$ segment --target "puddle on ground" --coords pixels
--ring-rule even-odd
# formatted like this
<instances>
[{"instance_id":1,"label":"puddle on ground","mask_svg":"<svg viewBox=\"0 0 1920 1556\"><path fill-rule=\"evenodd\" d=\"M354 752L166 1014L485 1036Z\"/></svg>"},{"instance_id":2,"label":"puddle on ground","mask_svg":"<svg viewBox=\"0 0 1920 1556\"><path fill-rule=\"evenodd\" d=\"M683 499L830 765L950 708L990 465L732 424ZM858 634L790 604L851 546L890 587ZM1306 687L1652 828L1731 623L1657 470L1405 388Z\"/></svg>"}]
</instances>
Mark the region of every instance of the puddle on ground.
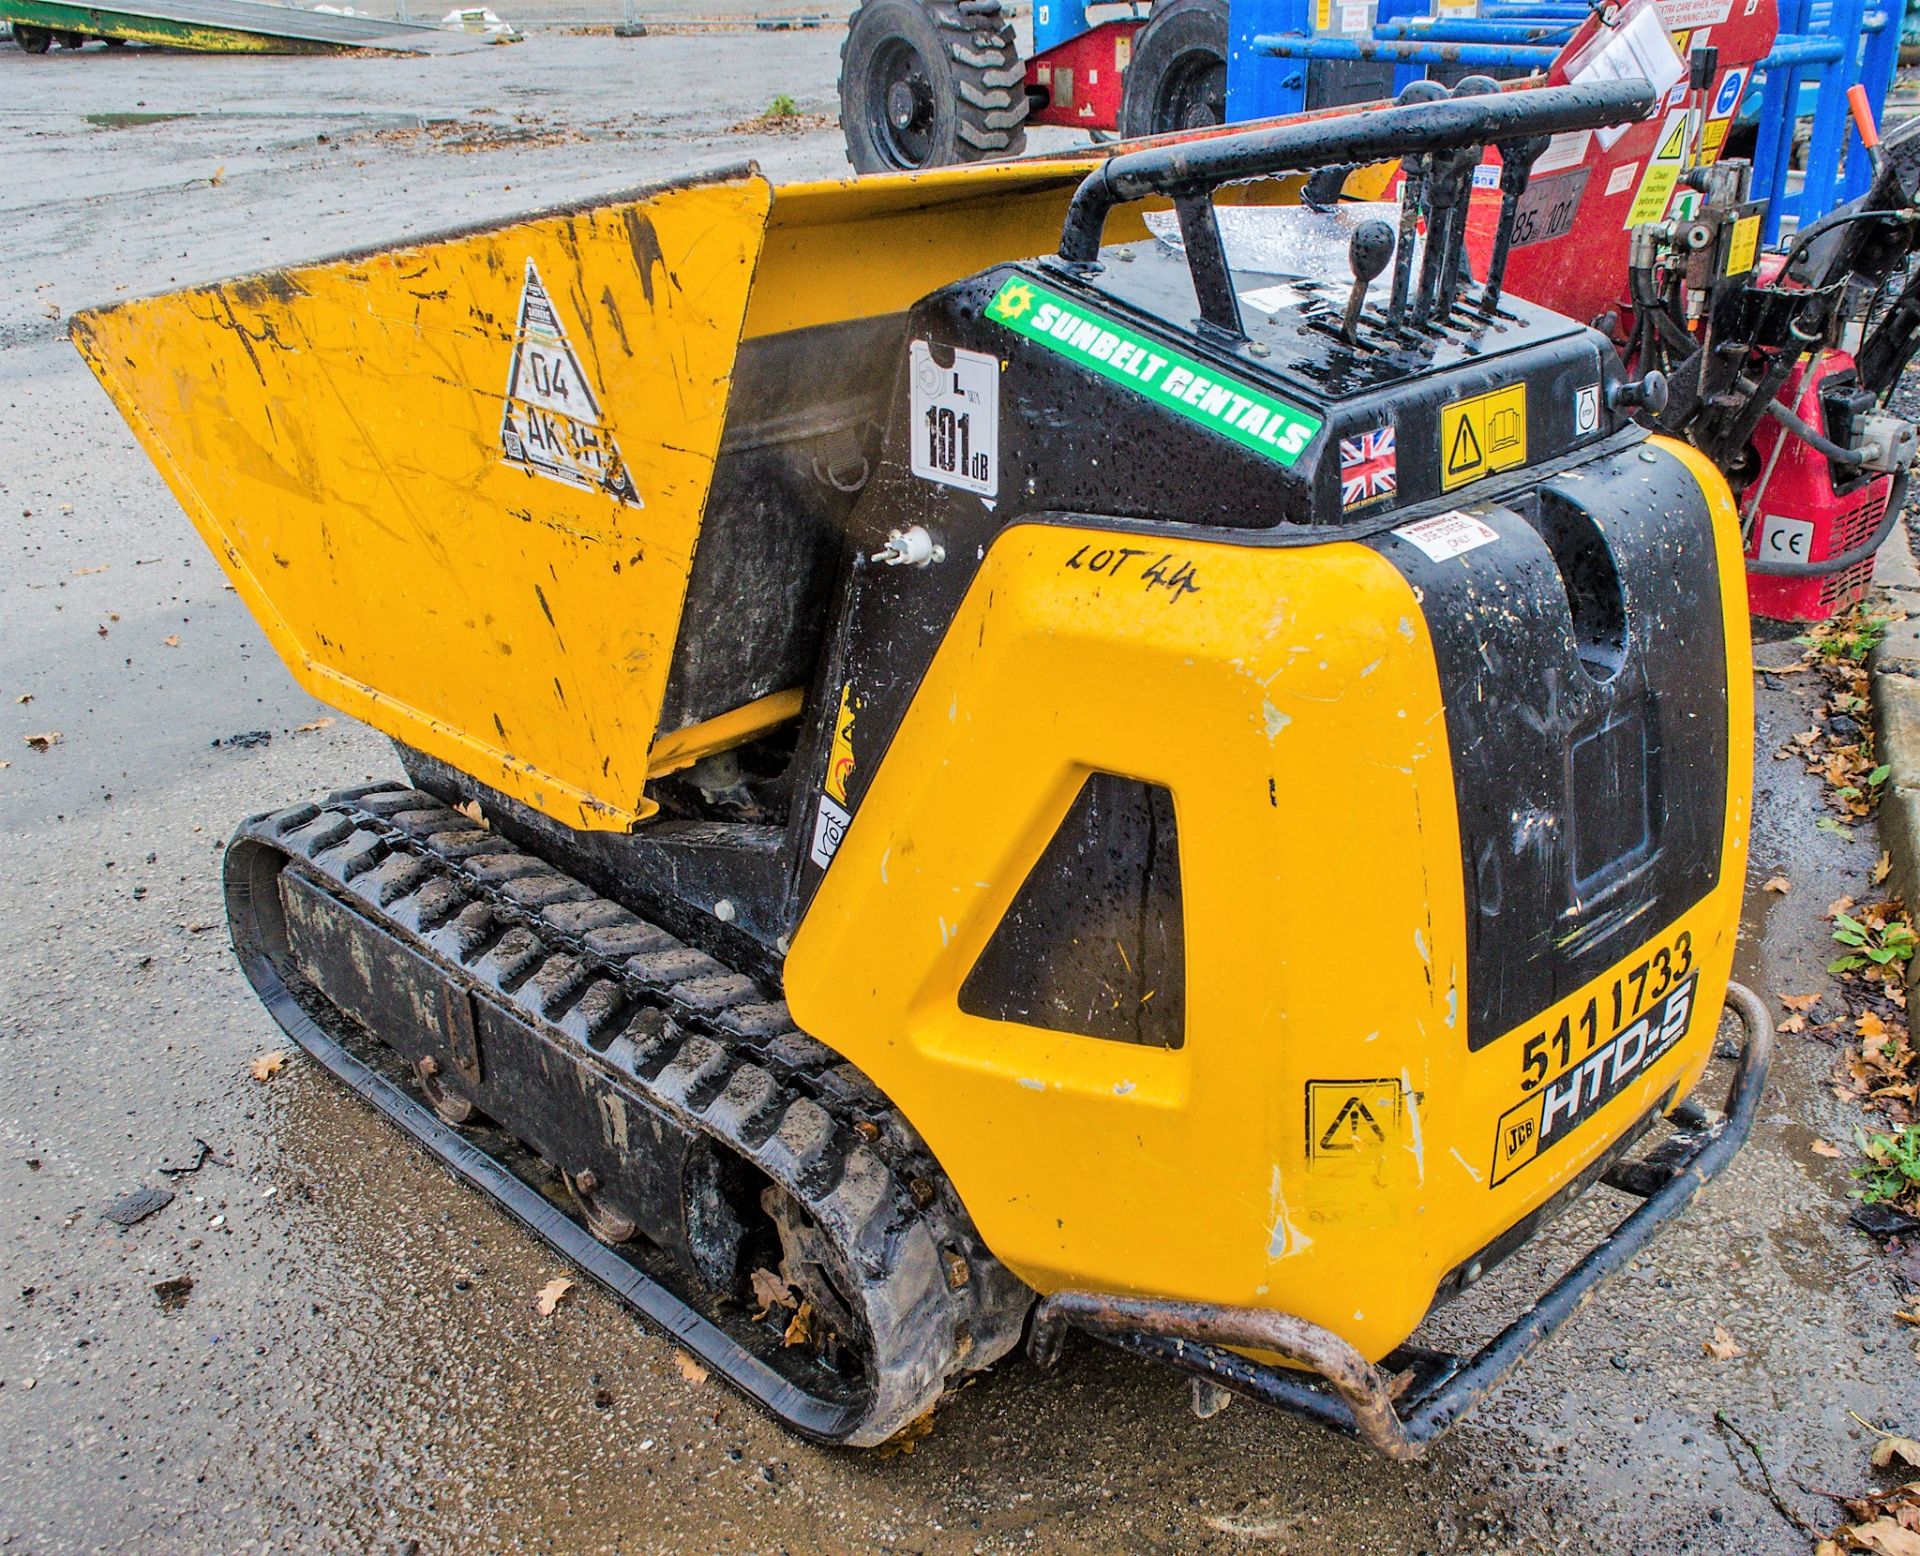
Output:
<instances>
[{"instance_id":1,"label":"puddle on ground","mask_svg":"<svg viewBox=\"0 0 1920 1556\"><path fill-rule=\"evenodd\" d=\"M84 115L85 121L96 128L112 130L163 123L193 117L189 112L101 112Z\"/></svg>"}]
</instances>

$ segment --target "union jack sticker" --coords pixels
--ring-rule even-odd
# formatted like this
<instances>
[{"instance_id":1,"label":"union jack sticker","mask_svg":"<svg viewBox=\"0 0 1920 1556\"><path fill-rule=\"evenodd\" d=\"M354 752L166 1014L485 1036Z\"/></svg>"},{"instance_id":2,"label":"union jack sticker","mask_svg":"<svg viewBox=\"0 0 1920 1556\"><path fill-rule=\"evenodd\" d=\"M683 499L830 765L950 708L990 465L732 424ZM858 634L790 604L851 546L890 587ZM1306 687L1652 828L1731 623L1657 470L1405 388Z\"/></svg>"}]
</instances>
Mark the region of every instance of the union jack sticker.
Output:
<instances>
[{"instance_id":1,"label":"union jack sticker","mask_svg":"<svg viewBox=\"0 0 1920 1556\"><path fill-rule=\"evenodd\" d=\"M1392 497L1397 489L1397 454L1394 428L1388 426L1341 439L1339 444L1342 500L1343 511Z\"/></svg>"}]
</instances>

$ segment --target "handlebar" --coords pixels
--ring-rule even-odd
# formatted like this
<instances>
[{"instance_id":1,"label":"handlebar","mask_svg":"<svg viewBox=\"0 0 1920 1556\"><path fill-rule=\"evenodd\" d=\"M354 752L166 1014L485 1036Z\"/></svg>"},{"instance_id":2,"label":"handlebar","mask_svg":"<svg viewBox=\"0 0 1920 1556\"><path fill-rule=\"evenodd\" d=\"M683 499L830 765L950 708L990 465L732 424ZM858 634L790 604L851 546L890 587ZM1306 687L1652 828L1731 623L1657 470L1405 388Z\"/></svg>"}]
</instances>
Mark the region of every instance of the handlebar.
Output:
<instances>
[{"instance_id":1,"label":"handlebar","mask_svg":"<svg viewBox=\"0 0 1920 1556\"><path fill-rule=\"evenodd\" d=\"M1410 155L1609 126L1647 117L1657 99L1650 84L1639 79L1563 85L1407 104L1336 117L1276 125L1227 136L1149 147L1114 157L1086 177L1074 195L1064 225L1058 257L1070 265L1096 262L1106 221L1112 207L1158 194L1190 197L1223 183L1338 164L1361 164Z\"/></svg>"}]
</instances>

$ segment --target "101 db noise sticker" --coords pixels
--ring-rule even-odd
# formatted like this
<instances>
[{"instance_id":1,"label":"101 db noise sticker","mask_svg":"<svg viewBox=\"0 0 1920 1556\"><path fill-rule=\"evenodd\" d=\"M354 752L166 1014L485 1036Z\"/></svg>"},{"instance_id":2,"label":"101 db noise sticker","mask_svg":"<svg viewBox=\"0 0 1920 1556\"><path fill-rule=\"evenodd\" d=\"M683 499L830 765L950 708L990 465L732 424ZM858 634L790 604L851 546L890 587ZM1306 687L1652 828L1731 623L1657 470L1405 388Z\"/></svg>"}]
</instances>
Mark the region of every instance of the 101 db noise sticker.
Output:
<instances>
[{"instance_id":1,"label":"101 db noise sticker","mask_svg":"<svg viewBox=\"0 0 1920 1556\"><path fill-rule=\"evenodd\" d=\"M999 358L954 347L951 367L942 367L928 342L915 340L910 347L911 411L911 471L920 478L991 497L997 495L998 461L997 457Z\"/></svg>"}]
</instances>

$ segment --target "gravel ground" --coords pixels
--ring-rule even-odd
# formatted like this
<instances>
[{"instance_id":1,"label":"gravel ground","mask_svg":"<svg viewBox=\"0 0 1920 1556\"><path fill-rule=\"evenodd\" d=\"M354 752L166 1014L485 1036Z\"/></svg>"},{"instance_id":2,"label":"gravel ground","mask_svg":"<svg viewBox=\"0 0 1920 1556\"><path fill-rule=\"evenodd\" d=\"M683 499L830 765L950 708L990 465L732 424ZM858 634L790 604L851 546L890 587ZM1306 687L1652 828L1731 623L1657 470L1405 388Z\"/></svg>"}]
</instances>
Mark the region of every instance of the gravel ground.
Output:
<instances>
[{"instance_id":1,"label":"gravel ground","mask_svg":"<svg viewBox=\"0 0 1920 1556\"><path fill-rule=\"evenodd\" d=\"M431 59L245 60L92 50L37 59L0 49L0 121L9 149L0 268L0 512L7 520L0 590L0 1016L0 1547L29 1552L329 1551L1804 1552L1809 1544L1735 1466L1713 1416L1723 1410L1762 1446L1784 1499L1823 1527L1836 1513L1815 1492L1864 1485L1866 1435L1848 1413L1914 1430L1919 1373L1888 1262L1848 1227L1845 1165L1813 1151L1857 1122L1823 1085L1833 1052L1788 1038L1753 1143L1720 1186L1421 1465L1392 1467L1325 1433L1243 1404L1199 1423L1174 1377L1084 1346L1053 1381L1012 1360L962 1394L912 1456L860 1457L801 1446L714 1383L688 1383L667 1345L586 1288L542 1320L532 1303L557 1261L295 1057L265 1084L247 1066L284 1042L246 988L223 941L216 852L237 817L398 769L382 740L317 705L293 686L63 337L65 313L86 305L753 157L782 176L841 171L837 130L774 138L730 133L779 91L830 114L839 33L829 30L609 39L543 34L520 46ZM1787 897L1754 894L1742 976L1768 994L1821 986L1828 900L1860 889L1877 841L1819 833L1813 780L1769 754L1811 716L1803 677L1761 678L1754 870L1793 880ZM1490 1283L1510 1300L1606 1208L1596 1203ZM178 1197L126 1231L98 1213L125 1191L167 1181ZM1702 1345L1720 1323L1746 1353L1715 1362ZM163 1307L152 1287L181 1275L195 1282L183 1305ZM511 126L516 133L432 132L435 124Z\"/></svg>"}]
</instances>

